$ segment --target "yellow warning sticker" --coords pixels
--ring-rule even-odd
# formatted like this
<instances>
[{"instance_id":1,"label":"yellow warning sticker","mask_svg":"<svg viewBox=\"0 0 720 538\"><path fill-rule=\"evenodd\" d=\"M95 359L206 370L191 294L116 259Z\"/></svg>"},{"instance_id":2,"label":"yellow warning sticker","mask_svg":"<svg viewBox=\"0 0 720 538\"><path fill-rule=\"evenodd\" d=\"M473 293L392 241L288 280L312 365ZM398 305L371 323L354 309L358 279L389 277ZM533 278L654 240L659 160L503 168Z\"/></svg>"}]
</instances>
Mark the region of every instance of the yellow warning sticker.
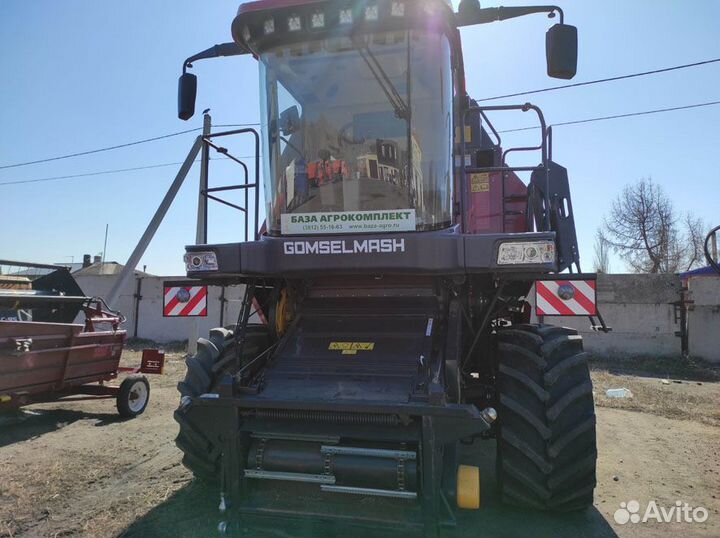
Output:
<instances>
[{"instance_id":1,"label":"yellow warning sticker","mask_svg":"<svg viewBox=\"0 0 720 538\"><path fill-rule=\"evenodd\" d=\"M357 355L358 351L373 351L375 344L367 342L330 342L328 349L331 351L341 351L343 355Z\"/></svg>"},{"instance_id":2,"label":"yellow warning sticker","mask_svg":"<svg viewBox=\"0 0 720 538\"><path fill-rule=\"evenodd\" d=\"M465 126L465 143L472 143L472 126ZM460 126L457 126L455 132L455 142L460 145L461 142L461 133Z\"/></svg>"},{"instance_id":3,"label":"yellow warning sticker","mask_svg":"<svg viewBox=\"0 0 720 538\"><path fill-rule=\"evenodd\" d=\"M489 192L490 188L489 173L478 173L476 174L471 174L471 193Z\"/></svg>"}]
</instances>

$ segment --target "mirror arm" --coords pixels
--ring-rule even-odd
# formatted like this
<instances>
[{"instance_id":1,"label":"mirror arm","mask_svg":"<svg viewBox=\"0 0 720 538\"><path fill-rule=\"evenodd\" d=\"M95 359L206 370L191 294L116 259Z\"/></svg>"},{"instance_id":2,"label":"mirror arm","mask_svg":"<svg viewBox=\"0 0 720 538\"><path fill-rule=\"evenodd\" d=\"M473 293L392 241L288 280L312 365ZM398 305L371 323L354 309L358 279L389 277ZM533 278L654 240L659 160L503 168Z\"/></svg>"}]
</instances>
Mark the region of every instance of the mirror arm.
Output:
<instances>
[{"instance_id":1,"label":"mirror arm","mask_svg":"<svg viewBox=\"0 0 720 538\"><path fill-rule=\"evenodd\" d=\"M553 18L557 12L560 17L560 24L564 24L564 12L560 7L551 5L543 6L528 6L508 7L484 8L477 11L471 16L458 17L457 23L458 27L483 24L515 18L538 13L547 13L550 18Z\"/></svg>"},{"instance_id":2,"label":"mirror arm","mask_svg":"<svg viewBox=\"0 0 720 538\"><path fill-rule=\"evenodd\" d=\"M222 57L242 55L250 53L250 51L234 42L230 42L213 46L205 50L186 59L183 65L183 74L186 73L187 69L192 67L193 62L198 60Z\"/></svg>"}]
</instances>

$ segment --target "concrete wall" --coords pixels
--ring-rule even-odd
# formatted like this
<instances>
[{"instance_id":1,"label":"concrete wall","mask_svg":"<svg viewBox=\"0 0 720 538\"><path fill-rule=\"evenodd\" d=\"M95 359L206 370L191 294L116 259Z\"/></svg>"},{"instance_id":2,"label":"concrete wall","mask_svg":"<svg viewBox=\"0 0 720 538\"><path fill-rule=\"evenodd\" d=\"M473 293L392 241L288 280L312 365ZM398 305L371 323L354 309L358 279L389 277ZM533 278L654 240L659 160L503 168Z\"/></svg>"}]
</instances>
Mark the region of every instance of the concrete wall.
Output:
<instances>
[{"instance_id":1,"label":"concrete wall","mask_svg":"<svg viewBox=\"0 0 720 538\"><path fill-rule=\"evenodd\" d=\"M675 308L672 304L680 299L681 281L677 275L598 275L598 303L606 322L613 330L608 334L593 331L587 318L545 317L547 323L577 328L584 337L587 349L597 355L609 358L636 356L681 356L681 339L674 335L681 327L675 320ZM129 319L125 325L129 335L164 343L206 336L209 330L220 325L220 288L209 287L208 318L164 318L162 314L163 306L163 282L167 280L182 280L182 277L157 277L138 274L123 289L115 306ZM690 279L690 298L696 302L689 314L690 338L690 355L714 362L720 362L720 278L703 277ZM86 295L105 296L109 292L115 276L81 275L76 278ZM244 287L227 287L223 325L233 324L238 318ZM135 333L135 296L138 279L141 283L141 296L137 333ZM530 296L534 302L534 291Z\"/></svg>"},{"instance_id":2,"label":"concrete wall","mask_svg":"<svg viewBox=\"0 0 720 538\"><path fill-rule=\"evenodd\" d=\"M674 306L670 304L680 299L681 279L676 275L598 275L597 290L598 305L607 325L613 329L609 334L593 331L587 318L552 317L547 315L544 322L575 328L584 336L586 349L599 356L610 358L642 355L647 356L679 356L681 352L681 340L674 334L681 329L675 322Z\"/></svg>"},{"instance_id":3,"label":"concrete wall","mask_svg":"<svg viewBox=\"0 0 720 538\"><path fill-rule=\"evenodd\" d=\"M690 308L689 317L689 335L690 355L712 362L720 363L720 277L695 277L688 280L689 298L695 302Z\"/></svg>"},{"instance_id":4,"label":"concrete wall","mask_svg":"<svg viewBox=\"0 0 720 538\"><path fill-rule=\"evenodd\" d=\"M208 316L204 318L163 318L163 283L167 280L184 280L185 277L159 277L136 274L121 291L118 300L113 306L127 317L127 321L123 327L127 330L129 336L153 340L160 343L190 339L194 341L198 335L206 338L209 330L221 325L221 287L210 287L208 299ZM108 294L116 277L104 275L78 275L76 278L85 295L103 297ZM225 288L225 299L223 325L234 324L238 318L244 291L243 285ZM139 280L141 286L137 325L135 319L136 305L135 296Z\"/></svg>"}]
</instances>

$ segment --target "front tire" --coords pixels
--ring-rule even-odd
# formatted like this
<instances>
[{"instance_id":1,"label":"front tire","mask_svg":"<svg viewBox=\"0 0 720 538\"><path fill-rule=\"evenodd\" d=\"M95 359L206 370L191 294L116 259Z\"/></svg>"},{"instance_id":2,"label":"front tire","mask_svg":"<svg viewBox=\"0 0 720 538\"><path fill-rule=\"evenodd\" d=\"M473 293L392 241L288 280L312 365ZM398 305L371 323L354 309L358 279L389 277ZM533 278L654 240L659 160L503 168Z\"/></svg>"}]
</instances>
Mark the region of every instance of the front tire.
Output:
<instances>
[{"instance_id":1,"label":"front tire","mask_svg":"<svg viewBox=\"0 0 720 538\"><path fill-rule=\"evenodd\" d=\"M180 427L175 443L183 453L183 463L196 477L207 483L218 482L220 471L221 447L205 434L201 424L196 424L191 413L193 400L216 389L217 385L224 375L236 364L233 360L225 371L213 372L213 366L236 351L236 343L232 330L218 328L210 331L209 340L199 339L197 353L186 360L187 372L184 380L177 385L181 396L181 405L173 414ZM254 358L270 346L267 326L248 326L241 359L241 363Z\"/></svg>"},{"instance_id":2,"label":"front tire","mask_svg":"<svg viewBox=\"0 0 720 538\"><path fill-rule=\"evenodd\" d=\"M498 330L497 334L499 411L498 416L497 463L498 481L503 502L521 507L564 512L584 509L592 504L596 477L596 423L590 374L581 338L575 330L544 325L518 325Z\"/></svg>"}]
</instances>

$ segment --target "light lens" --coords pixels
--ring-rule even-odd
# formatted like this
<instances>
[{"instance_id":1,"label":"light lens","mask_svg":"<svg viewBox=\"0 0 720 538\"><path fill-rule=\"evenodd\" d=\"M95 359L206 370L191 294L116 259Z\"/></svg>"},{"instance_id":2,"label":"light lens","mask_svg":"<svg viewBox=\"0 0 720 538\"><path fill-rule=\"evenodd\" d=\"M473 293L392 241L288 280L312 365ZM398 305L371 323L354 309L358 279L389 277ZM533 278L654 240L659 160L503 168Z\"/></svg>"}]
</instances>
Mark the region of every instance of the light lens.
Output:
<instances>
[{"instance_id":1,"label":"light lens","mask_svg":"<svg viewBox=\"0 0 720 538\"><path fill-rule=\"evenodd\" d=\"M555 246L554 242L548 241L540 241L538 242L512 242L502 243L499 249L497 263L500 265L545 264L555 262Z\"/></svg>"},{"instance_id":2,"label":"light lens","mask_svg":"<svg viewBox=\"0 0 720 538\"><path fill-rule=\"evenodd\" d=\"M313 29L325 28L325 15L321 12L317 12L312 15L311 24Z\"/></svg>"},{"instance_id":3,"label":"light lens","mask_svg":"<svg viewBox=\"0 0 720 538\"><path fill-rule=\"evenodd\" d=\"M352 24L353 22L353 14L351 9L341 9L339 15L339 20L341 24Z\"/></svg>"},{"instance_id":4,"label":"light lens","mask_svg":"<svg viewBox=\"0 0 720 538\"><path fill-rule=\"evenodd\" d=\"M190 253L186 253L184 257L187 272L201 272L216 271L219 269L217 260L217 256L215 252L194 252Z\"/></svg>"},{"instance_id":5,"label":"light lens","mask_svg":"<svg viewBox=\"0 0 720 538\"><path fill-rule=\"evenodd\" d=\"M405 2L393 1L391 11L391 15L397 17L403 17L405 14Z\"/></svg>"},{"instance_id":6,"label":"light lens","mask_svg":"<svg viewBox=\"0 0 720 538\"><path fill-rule=\"evenodd\" d=\"M244 26L242 32L242 36L243 38L246 42L250 41L251 35L251 34L250 30L248 26Z\"/></svg>"},{"instance_id":7,"label":"light lens","mask_svg":"<svg viewBox=\"0 0 720 538\"><path fill-rule=\"evenodd\" d=\"M301 19L299 15L294 15L288 18L288 27L289 31L300 31L302 28L302 24Z\"/></svg>"},{"instance_id":8,"label":"light lens","mask_svg":"<svg viewBox=\"0 0 720 538\"><path fill-rule=\"evenodd\" d=\"M377 21L379 18L379 10L377 5L371 5L366 7L365 12L365 17L366 21Z\"/></svg>"},{"instance_id":9,"label":"light lens","mask_svg":"<svg viewBox=\"0 0 720 538\"><path fill-rule=\"evenodd\" d=\"M264 24L264 32L266 36L275 32L275 23L273 18L266 20Z\"/></svg>"}]
</instances>

